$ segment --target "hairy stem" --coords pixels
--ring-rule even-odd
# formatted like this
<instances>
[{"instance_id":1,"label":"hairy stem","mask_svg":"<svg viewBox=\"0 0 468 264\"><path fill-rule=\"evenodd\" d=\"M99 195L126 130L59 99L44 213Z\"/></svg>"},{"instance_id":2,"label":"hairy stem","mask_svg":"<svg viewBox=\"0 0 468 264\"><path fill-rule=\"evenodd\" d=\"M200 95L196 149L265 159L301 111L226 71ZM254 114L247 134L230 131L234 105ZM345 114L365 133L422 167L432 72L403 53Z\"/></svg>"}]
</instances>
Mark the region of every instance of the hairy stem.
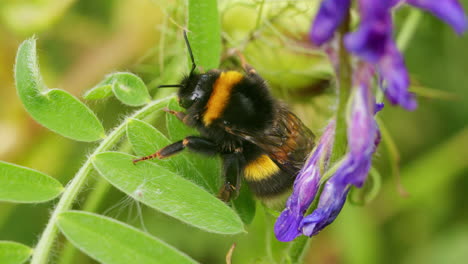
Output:
<instances>
[{"instance_id":1,"label":"hairy stem","mask_svg":"<svg viewBox=\"0 0 468 264\"><path fill-rule=\"evenodd\" d=\"M336 117L336 128L333 151L331 157L331 161L334 162L338 161L346 152L347 148L347 135L346 112L349 97L351 92L352 84L352 72L349 54L346 50L344 43L344 35L349 32L350 18L349 14L348 14L340 29L339 40L339 53L338 86L338 107Z\"/></svg>"},{"instance_id":2,"label":"hairy stem","mask_svg":"<svg viewBox=\"0 0 468 264\"><path fill-rule=\"evenodd\" d=\"M107 193L110 189L110 185L104 178L100 177L94 185L93 190L87 199L82 209L84 211L91 212L95 212L99 206L102 199ZM65 241L65 245L63 247L58 263L61 264L67 264L72 263L77 251L76 249L69 241Z\"/></svg>"},{"instance_id":3,"label":"hairy stem","mask_svg":"<svg viewBox=\"0 0 468 264\"><path fill-rule=\"evenodd\" d=\"M96 212L99 208L103 199L108 193L111 188L111 184L107 180L102 177L99 177L93 187L93 189L88 196L84 204L81 209L82 211L91 212ZM68 264L73 263L77 250L69 241L65 241L63 248L57 263L60 264ZM129 152L132 148L129 142L125 141L124 143L119 146L118 151L121 152ZM151 117L155 117L155 115L151 115L148 119L152 120Z\"/></svg>"},{"instance_id":4,"label":"hairy stem","mask_svg":"<svg viewBox=\"0 0 468 264\"><path fill-rule=\"evenodd\" d=\"M134 118L142 118L163 107L163 102L168 100L171 98L166 98L161 100L151 102L143 108L129 117L106 137L89 157L71 181L67 186L54 210L44 231L41 236L32 256L31 264L43 264L47 263L52 246L58 233L58 230L56 224L59 214L72 208L72 206L84 184L92 168L92 158L99 153L108 150L114 146L124 134L127 122L127 120Z\"/></svg>"},{"instance_id":5,"label":"hairy stem","mask_svg":"<svg viewBox=\"0 0 468 264\"><path fill-rule=\"evenodd\" d=\"M301 237L296 238L294 242L289 249L289 259L291 264L297 264L302 263L302 257L305 252L305 250L307 247L309 241L309 237L303 236L299 236Z\"/></svg>"}]
</instances>

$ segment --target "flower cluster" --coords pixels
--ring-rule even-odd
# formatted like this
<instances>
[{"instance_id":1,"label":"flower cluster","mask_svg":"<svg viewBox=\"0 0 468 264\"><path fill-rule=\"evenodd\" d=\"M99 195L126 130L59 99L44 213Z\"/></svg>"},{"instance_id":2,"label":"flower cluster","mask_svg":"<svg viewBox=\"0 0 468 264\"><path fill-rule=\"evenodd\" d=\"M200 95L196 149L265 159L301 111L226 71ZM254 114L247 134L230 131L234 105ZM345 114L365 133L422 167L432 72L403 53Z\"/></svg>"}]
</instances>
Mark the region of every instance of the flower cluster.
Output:
<instances>
[{"instance_id":1,"label":"flower cluster","mask_svg":"<svg viewBox=\"0 0 468 264\"><path fill-rule=\"evenodd\" d=\"M456 32L462 34L468 27L468 22L461 5L455 0L358 0L359 10L361 21L357 30L345 36L345 45L348 50L363 60L375 66L380 75L382 82L382 88L391 103L400 105L409 110L416 109L416 103L413 97L408 91L409 79L402 54L398 50L393 39L393 31L392 10L405 3L430 12L453 27ZM311 40L316 44L321 45L331 40L340 25L346 17L351 4L351 0L324 0L314 21L310 35Z\"/></svg>"},{"instance_id":2,"label":"flower cluster","mask_svg":"<svg viewBox=\"0 0 468 264\"><path fill-rule=\"evenodd\" d=\"M334 119L329 123L316 147L295 181L292 194L287 201L286 207L275 223L275 234L279 241L291 241L300 235L313 236L335 220L343 206L351 186L362 187L370 170L372 157L380 140L380 133L374 115L383 108L383 104L377 104L371 88L376 75L380 86L390 103L399 105L408 110L416 109L415 97L408 91L409 78L402 55L399 51L393 39L393 30L392 11L402 4L408 4L430 12L453 27L456 32L462 34L468 27L468 21L460 4L455 0L357 0L361 20L358 29L344 36L344 43L347 50L359 58L353 65L352 92L349 99L346 123L347 127L347 153L335 164L336 169L327 180L323 176L330 166L330 158L334 142L336 122ZM348 15L352 0L323 0L312 26L310 37L313 42L319 45L331 42L337 30ZM308 208L316 198L318 199L317 207L311 214L305 215ZM336 56L336 51L328 46L327 51L332 59ZM341 65L335 61L335 67L338 72ZM320 197L316 197L319 189L323 185Z\"/></svg>"}]
</instances>

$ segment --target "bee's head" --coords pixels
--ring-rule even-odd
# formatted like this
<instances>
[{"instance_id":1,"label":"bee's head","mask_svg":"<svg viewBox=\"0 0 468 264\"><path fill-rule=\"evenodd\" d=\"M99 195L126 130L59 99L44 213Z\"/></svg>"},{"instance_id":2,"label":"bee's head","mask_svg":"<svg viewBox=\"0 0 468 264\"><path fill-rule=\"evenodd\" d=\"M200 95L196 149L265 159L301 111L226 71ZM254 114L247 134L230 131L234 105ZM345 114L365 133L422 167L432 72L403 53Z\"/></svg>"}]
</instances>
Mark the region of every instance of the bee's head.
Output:
<instances>
[{"instance_id":1,"label":"bee's head","mask_svg":"<svg viewBox=\"0 0 468 264\"><path fill-rule=\"evenodd\" d=\"M195 103L199 102L204 101L208 98L211 92L212 88L212 84L213 82L211 77L209 73L201 74L191 73L190 75L183 78L180 84L180 88L178 94L179 103L182 107L186 109L190 107Z\"/></svg>"}]
</instances>

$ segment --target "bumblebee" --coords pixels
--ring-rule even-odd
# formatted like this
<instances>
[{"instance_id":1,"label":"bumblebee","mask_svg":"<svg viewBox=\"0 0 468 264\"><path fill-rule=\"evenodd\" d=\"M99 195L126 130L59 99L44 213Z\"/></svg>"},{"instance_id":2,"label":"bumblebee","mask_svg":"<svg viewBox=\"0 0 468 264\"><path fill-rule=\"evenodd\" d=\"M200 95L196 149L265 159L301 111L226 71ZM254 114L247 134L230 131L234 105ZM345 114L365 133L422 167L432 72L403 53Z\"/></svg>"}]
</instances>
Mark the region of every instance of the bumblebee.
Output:
<instances>
[{"instance_id":1,"label":"bumblebee","mask_svg":"<svg viewBox=\"0 0 468 264\"><path fill-rule=\"evenodd\" d=\"M184 37L191 60L192 66L190 73L181 80L180 84L168 85L163 85L159 87L179 87L178 94L179 104L187 111L179 112L166 109L169 113L174 115L185 124L195 128L200 132L200 136L189 136L165 147L151 155L134 160L134 163L154 158L165 158L180 152L186 149L209 156L221 155L223 166L222 175L225 182L219 192L218 197L224 201L228 201L236 197L243 178L258 199L265 200L274 199L288 193L292 186L296 176L304 164L308 155L314 147L314 135L302 122L299 118L288 109L286 105L273 97L264 79L249 65L245 61L243 56L239 54L244 73L233 71L211 70L205 73L195 73L196 66L186 32L184 32Z\"/></svg>"}]
</instances>

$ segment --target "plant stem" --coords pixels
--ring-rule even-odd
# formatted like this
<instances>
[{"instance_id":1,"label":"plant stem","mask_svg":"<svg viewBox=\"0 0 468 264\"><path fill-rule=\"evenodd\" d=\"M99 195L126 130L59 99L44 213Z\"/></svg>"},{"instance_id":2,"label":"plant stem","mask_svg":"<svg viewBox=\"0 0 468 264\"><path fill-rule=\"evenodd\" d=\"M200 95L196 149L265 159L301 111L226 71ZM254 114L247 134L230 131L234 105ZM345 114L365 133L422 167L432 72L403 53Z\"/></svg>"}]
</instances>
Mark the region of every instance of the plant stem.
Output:
<instances>
[{"instance_id":1,"label":"plant stem","mask_svg":"<svg viewBox=\"0 0 468 264\"><path fill-rule=\"evenodd\" d=\"M262 16L264 8L265 0L262 0L260 4L259 10L257 16L255 29L257 30L260 27L260 23Z\"/></svg>"},{"instance_id":2,"label":"plant stem","mask_svg":"<svg viewBox=\"0 0 468 264\"><path fill-rule=\"evenodd\" d=\"M309 241L309 237L305 236L300 236L296 238L294 242L289 249L289 259L291 264L297 264L302 263L301 260Z\"/></svg>"},{"instance_id":3,"label":"plant stem","mask_svg":"<svg viewBox=\"0 0 468 264\"><path fill-rule=\"evenodd\" d=\"M400 51L402 52L407 48L408 44L413 36L420 21L422 17L422 13L418 10L416 9L412 9L400 31L397 38L397 45Z\"/></svg>"},{"instance_id":4,"label":"plant stem","mask_svg":"<svg viewBox=\"0 0 468 264\"><path fill-rule=\"evenodd\" d=\"M93 189L88 196L81 210L88 212L97 212L102 201L104 196L106 196L110 189L111 185L107 180L100 176L94 184ZM57 264L68 264L73 263L77 250L70 241L65 241L59 258ZM129 142L124 142L124 144L121 144L118 149L119 152L128 152L133 148ZM156 117L153 115L149 117Z\"/></svg>"},{"instance_id":5,"label":"plant stem","mask_svg":"<svg viewBox=\"0 0 468 264\"><path fill-rule=\"evenodd\" d=\"M161 100L151 102L147 105L128 118L108 135L88 158L72 180L67 186L54 210L44 231L41 236L32 256L31 264L44 264L48 263L48 258L54 241L58 233L58 230L56 224L59 214L70 209L86 180L92 168L92 158L99 153L108 150L116 144L125 132L127 121L132 118L142 118L163 107L164 102L171 98L166 98Z\"/></svg>"},{"instance_id":6,"label":"plant stem","mask_svg":"<svg viewBox=\"0 0 468 264\"><path fill-rule=\"evenodd\" d=\"M91 212L95 212L100 204L100 201L102 201L102 197L109 191L110 185L104 178L100 177L94 185L93 190L87 199L82 209L84 211ZM65 241L58 263L61 264L67 264L72 263L77 251L75 247L68 241Z\"/></svg>"},{"instance_id":7,"label":"plant stem","mask_svg":"<svg viewBox=\"0 0 468 264\"><path fill-rule=\"evenodd\" d=\"M336 162L346 153L347 147L347 133L346 114L348 99L350 96L352 84L352 72L349 54L346 50L344 43L344 35L349 31L350 19L349 12L340 28L339 41L339 51L338 86L338 107L336 117L336 130L333 150L331 158L331 162Z\"/></svg>"}]
</instances>

